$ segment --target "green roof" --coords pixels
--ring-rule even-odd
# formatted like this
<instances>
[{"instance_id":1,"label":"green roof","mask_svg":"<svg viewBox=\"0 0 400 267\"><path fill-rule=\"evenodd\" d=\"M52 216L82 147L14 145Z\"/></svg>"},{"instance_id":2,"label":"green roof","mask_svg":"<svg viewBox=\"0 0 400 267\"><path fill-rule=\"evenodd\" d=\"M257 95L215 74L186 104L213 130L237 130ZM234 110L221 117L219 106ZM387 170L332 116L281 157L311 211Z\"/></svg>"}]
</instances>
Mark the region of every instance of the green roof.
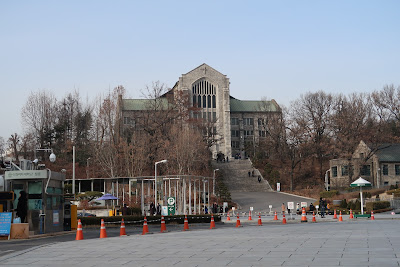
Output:
<instances>
[{"instance_id":1,"label":"green roof","mask_svg":"<svg viewBox=\"0 0 400 267\"><path fill-rule=\"evenodd\" d=\"M275 101L247 101L239 100L232 97L230 99L230 111L233 112L263 112L267 111L271 112L275 112L279 111L279 107L276 103Z\"/></svg>"},{"instance_id":2,"label":"green roof","mask_svg":"<svg viewBox=\"0 0 400 267\"><path fill-rule=\"evenodd\" d=\"M385 145L381 145L376 152L376 154L378 157L380 162L400 162L400 144L389 144Z\"/></svg>"},{"instance_id":3,"label":"green roof","mask_svg":"<svg viewBox=\"0 0 400 267\"><path fill-rule=\"evenodd\" d=\"M122 102L122 109L126 111L134 111L147 110L151 109L150 107L154 104L151 102L155 100L147 99L123 99ZM161 101L160 104L166 105L167 103L167 99L165 98L159 98L158 101L162 100Z\"/></svg>"},{"instance_id":4,"label":"green roof","mask_svg":"<svg viewBox=\"0 0 400 267\"><path fill-rule=\"evenodd\" d=\"M274 100L270 101L244 101L240 100L230 97L230 112L266 112L264 111L272 112L276 112L281 110ZM153 104L151 99L122 99L122 105L123 105L122 109L126 111L134 111L149 110ZM168 105L167 98L158 98L163 102L160 102L164 105Z\"/></svg>"}]
</instances>

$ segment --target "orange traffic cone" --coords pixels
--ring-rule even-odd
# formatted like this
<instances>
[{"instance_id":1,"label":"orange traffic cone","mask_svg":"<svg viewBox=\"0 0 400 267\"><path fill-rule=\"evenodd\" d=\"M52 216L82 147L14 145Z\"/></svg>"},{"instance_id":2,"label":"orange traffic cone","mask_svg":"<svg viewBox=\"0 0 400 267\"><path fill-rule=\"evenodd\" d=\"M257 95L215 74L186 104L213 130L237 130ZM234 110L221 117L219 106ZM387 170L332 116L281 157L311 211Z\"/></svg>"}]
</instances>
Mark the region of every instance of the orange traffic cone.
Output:
<instances>
[{"instance_id":1,"label":"orange traffic cone","mask_svg":"<svg viewBox=\"0 0 400 267\"><path fill-rule=\"evenodd\" d=\"M227 214L227 221L228 221L232 220L230 218L229 211Z\"/></svg>"},{"instance_id":2,"label":"orange traffic cone","mask_svg":"<svg viewBox=\"0 0 400 267\"><path fill-rule=\"evenodd\" d=\"M104 221L105 220L101 219L101 225L100 234L100 238L107 238L107 235Z\"/></svg>"},{"instance_id":3,"label":"orange traffic cone","mask_svg":"<svg viewBox=\"0 0 400 267\"><path fill-rule=\"evenodd\" d=\"M76 235L76 239L74 240L83 240L84 238L83 239L83 234L81 221L79 218L78 223Z\"/></svg>"},{"instance_id":4,"label":"orange traffic cone","mask_svg":"<svg viewBox=\"0 0 400 267\"><path fill-rule=\"evenodd\" d=\"M313 217L312 222L316 222L315 213L313 210Z\"/></svg>"},{"instance_id":5,"label":"orange traffic cone","mask_svg":"<svg viewBox=\"0 0 400 267\"><path fill-rule=\"evenodd\" d=\"M166 226L164 218L164 216L162 216L161 219L161 231L160 232L162 233L167 232Z\"/></svg>"},{"instance_id":6,"label":"orange traffic cone","mask_svg":"<svg viewBox=\"0 0 400 267\"><path fill-rule=\"evenodd\" d=\"M273 220L278 220L277 213L275 210L275 215Z\"/></svg>"},{"instance_id":7,"label":"orange traffic cone","mask_svg":"<svg viewBox=\"0 0 400 267\"><path fill-rule=\"evenodd\" d=\"M304 206L302 209L302 213L301 222L307 222L306 212Z\"/></svg>"},{"instance_id":8,"label":"orange traffic cone","mask_svg":"<svg viewBox=\"0 0 400 267\"><path fill-rule=\"evenodd\" d=\"M148 234L149 232L148 226L147 223L147 219L145 215L144 219L143 228L142 235Z\"/></svg>"},{"instance_id":9,"label":"orange traffic cone","mask_svg":"<svg viewBox=\"0 0 400 267\"><path fill-rule=\"evenodd\" d=\"M249 215L248 220L251 221L252 220L251 211L249 211Z\"/></svg>"},{"instance_id":10,"label":"orange traffic cone","mask_svg":"<svg viewBox=\"0 0 400 267\"><path fill-rule=\"evenodd\" d=\"M350 215L349 219L353 219L354 218L352 210L350 208Z\"/></svg>"},{"instance_id":11,"label":"orange traffic cone","mask_svg":"<svg viewBox=\"0 0 400 267\"><path fill-rule=\"evenodd\" d=\"M285 219L285 214L283 214L283 217L282 224L287 224L286 217Z\"/></svg>"},{"instance_id":12,"label":"orange traffic cone","mask_svg":"<svg viewBox=\"0 0 400 267\"><path fill-rule=\"evenodd\" d=\"M187 215L185 215L184 224L184 229L182 230L186 231L189 230L189 226L188 222Z\"/></svg>"},{"instance_id":13,"label":"orange traffic cone","mask_svg":"<svg viewBox=\"0 0 400 267\"><path fill-rule=\"evenodd\" d=\"M210 229L214 229L216 227L215 224L214 218L212 214L211 216Z\"/></svg>"},{"instance_id":14,"label":"orange traffic cone","mask_svg":"<svg viewBox=\"0 0 400 267\"><path fill-rule=\"evenodd\" d=\"M236 227L241 227L239 216L238 214L237 216L237 220Z\"/></svg>"},{"instance_id":15,"label":"orange traffic cone","mask_svg":"<svg viewBox=\"0 0 400 267\"><path fill-rule=\"evenodd\" d=\"M336 209L334 211L334 215L333 219L338 219Z\"/></svg>"},{"instance_id":16,"label":"orange traffic cone","mask_svg":"<svg viewBox=\"0 0 400 267\"><path fill-rule=\"evenodd\" d=\"M374 212L372 210L371 212L371 220L375 220L374 216Z\"/></svg>"},{"instance_id":17,"label":"orange traffic cone","mask_svg":"<svg viewBox=\"0 0 400 267\"><path fill-rule=\"evenodd\" d=\"M126 233L124 220L122 218L120 229L120 236L127 236Z\"/></svg>"},{"instance_id":18,"label":"orange traffic cone","mask_svg":"<svg viewBox=\"0 0 400 267\"><path fill-rule=\"evenodd\" d=\"M342 212L340 210L339 218L339 222L342 222L343 221L342 216Z\"/></svg>"},{"instance_id":19,"label":"orange traffic cone","mask_svg":"<svg viewBox=\"0 0 400 267\"><path fill-rule=\"evenodd\" d=\"M261 214L259 212L258 225L261 226L262 226Z\"/></svg>"}]
</instances>

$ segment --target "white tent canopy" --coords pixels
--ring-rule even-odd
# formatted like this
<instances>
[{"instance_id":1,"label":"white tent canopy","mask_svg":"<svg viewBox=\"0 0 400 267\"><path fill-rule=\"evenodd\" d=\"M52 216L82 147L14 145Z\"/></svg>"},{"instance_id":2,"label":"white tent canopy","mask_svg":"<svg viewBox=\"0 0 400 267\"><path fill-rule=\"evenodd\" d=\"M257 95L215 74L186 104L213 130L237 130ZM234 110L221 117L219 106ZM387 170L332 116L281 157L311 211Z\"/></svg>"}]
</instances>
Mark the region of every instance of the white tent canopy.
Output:
<instances>
[{"instance_id":1,"label":"white tent canopy","mask_svg":"<svg viewBox=\"0 0 400 267\"><path fill-rule=\"evenodd\" d=\"M360 179L359 177L358 179L349 185L352 187L358 187L367 186L371 186L371 183L368 181L360 177Z\"/></svg>"},{"instance_id":2,"label":"white tent canopy","mask_svg":"<svg viewBox=\"0 0 400 267\"><path fill-rule=\"evenodd\" d=\"M350 184L351 187L360 187L360 194L361 210L361 214L364 214L363 205L362 188L363 187L371 187L371 183L368 181L360 177L357 180Z\"/></svg>"}]
</instances>

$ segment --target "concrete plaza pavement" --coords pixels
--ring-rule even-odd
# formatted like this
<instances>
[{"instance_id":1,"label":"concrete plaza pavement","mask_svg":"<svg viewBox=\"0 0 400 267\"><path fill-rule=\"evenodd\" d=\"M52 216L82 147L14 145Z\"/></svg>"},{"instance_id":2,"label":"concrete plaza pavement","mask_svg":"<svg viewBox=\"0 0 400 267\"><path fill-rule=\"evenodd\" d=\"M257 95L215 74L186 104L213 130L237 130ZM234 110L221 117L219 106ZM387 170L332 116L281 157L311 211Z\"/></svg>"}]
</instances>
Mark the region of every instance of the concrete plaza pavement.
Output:
<instances>
[{"instance_id":1,"label":"concrete plaza pavement","mask_svg":"<svg viewBox=\"0 0 400 267\"><path fill-rule=\"evenodd\" d=\"M222 227L211 230L195 230L153 234L144 236L140 235L55 243L37 247L0 257L0 266L68 266L72 265L87 266L227 266L383 266L399 266L400 258L400 215L382 215L376 214L374 221L363 218L350 221L346 215L343 222L338 222L332 218L320 219L315 223L310 223L311 219L308 215L309 223L300 223L298 218L284 225L264 216L264 226L257 226L257 217L250 222L241 217L243 227L239 228L226 224Z\"/></svg>"}]
</instances>

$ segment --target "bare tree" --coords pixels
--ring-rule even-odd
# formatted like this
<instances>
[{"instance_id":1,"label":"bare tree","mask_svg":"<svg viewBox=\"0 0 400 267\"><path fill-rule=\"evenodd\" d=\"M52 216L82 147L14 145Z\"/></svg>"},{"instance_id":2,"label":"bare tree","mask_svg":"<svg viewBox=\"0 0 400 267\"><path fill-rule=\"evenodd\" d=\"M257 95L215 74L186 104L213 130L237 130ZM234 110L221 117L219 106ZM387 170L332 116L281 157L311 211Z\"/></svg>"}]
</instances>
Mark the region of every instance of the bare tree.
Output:
<instances>
[{"instance_id":1,"label":"bare tree","mask_svg":"<svg viewBox=\"0 0 400 267\"><path fill-rule=\"evenodd\" d=\"M36 93L31 93L28 97L28 99L21 111L22 120L27 132L33 132L37 138L38 142L41 147L47 147L51 146L52 140L52 134L54 126L57 120L57 102L55 96L50 92L43 90Z\"/></svg>"},{"instance_id":2,"label":"bare tree","mask_svg":"<svg viewBox=\"0 0 400 267\"><path fill-rule=\"evenodd\" d=\"M332 96L321 91L314 93L308 93L301 96L300 100L295 101L292 105L293 118L295 118L297 125L302 128L304 132L308 137L313 145L311 147L315 156L319 163L320 177L323 178L323 165L324 159L330 156L331 147L330 140L329 124L332 108L333 101Z\"/></svg>"},{"instance_id":3,"label":"bare tree","mask_svg":"<svg viewBox=\"0 0 400 267\"><path fill-rule=\"evenodd\" d=\"M8 140L9 148L11 149L13 157L16 160L18 160L19 156L20 140L20 136L16 133L15 133L11 135L11 136Z\"/></svg>"},{"instance_id":4,"label":"bare tree","mask_svg":"<svg viewBox=\"0 0 400 267\"><path fill-rule=\"evenodd\" d=\"M0 137L0 155L3 159L3 157L6 151L6 143L3 137Z\"/></svg>"},{"instance_id":5,"label":"bare tree","mask_svg":"<svg viewBox=\"0 0 400 267\"><path fill-rule=\"evenodd\" d=\"M33 159L33 158L35 154L36 145L36 141L35 137L33 133L26 133L21 139L20 147L21 147L20 151L25 159Z\"/></svg>"}]
</instances>

